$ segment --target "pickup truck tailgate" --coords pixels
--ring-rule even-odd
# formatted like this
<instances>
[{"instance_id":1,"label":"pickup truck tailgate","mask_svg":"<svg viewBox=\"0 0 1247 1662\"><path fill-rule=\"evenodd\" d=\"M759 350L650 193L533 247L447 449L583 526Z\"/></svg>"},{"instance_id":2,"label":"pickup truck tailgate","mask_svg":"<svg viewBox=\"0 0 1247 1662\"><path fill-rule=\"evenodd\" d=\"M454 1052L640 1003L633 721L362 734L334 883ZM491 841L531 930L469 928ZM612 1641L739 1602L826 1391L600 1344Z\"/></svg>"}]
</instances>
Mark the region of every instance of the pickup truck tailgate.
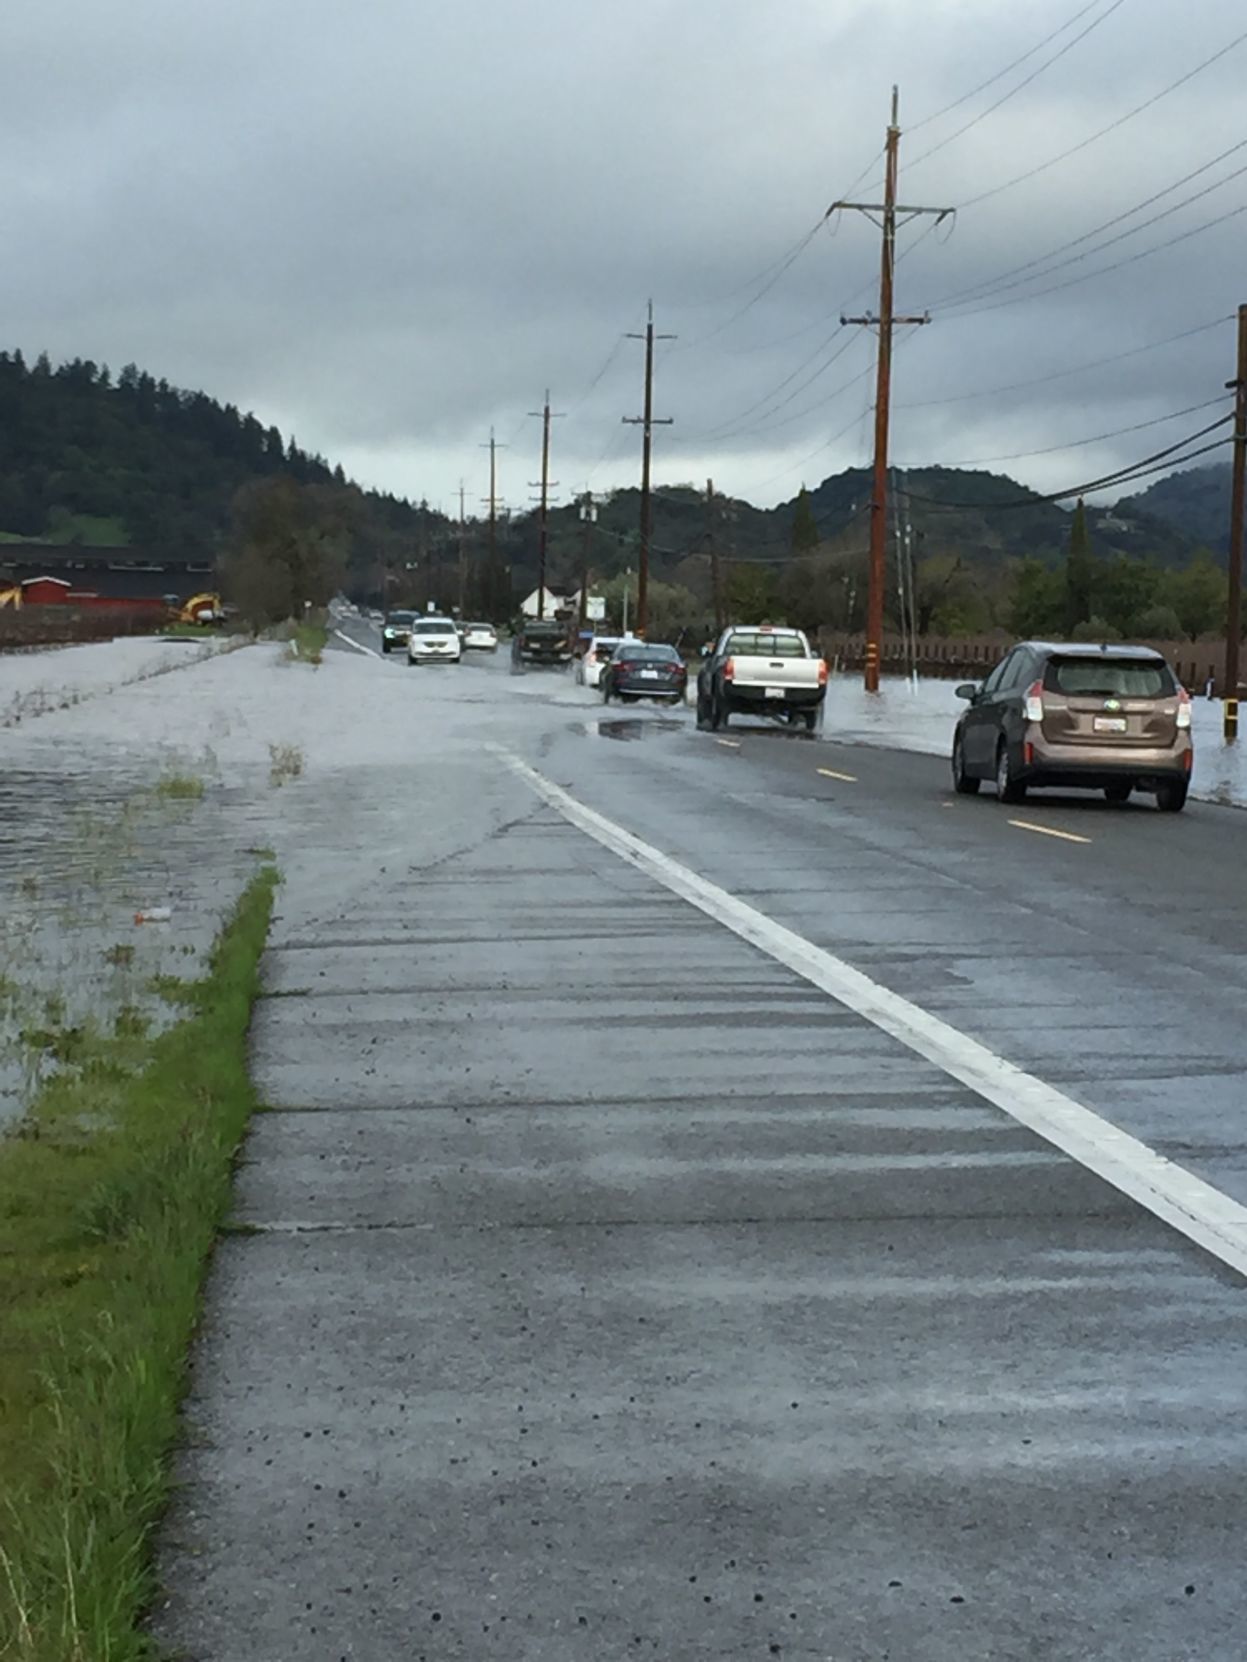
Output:
<instances>
[{"instance_id":1,"label":"pickup truck tailgate","mask_svg":"<svg viewBox=\"0 0 1247 1662\"><path fill-rule=\"evenodd\" d=\"M740 655L732 658L732 684L739 688L774 688L784 691L795 689L814 689L820 686L820 659L788 656L773 658Z\"/></svg>"}]
</instances>

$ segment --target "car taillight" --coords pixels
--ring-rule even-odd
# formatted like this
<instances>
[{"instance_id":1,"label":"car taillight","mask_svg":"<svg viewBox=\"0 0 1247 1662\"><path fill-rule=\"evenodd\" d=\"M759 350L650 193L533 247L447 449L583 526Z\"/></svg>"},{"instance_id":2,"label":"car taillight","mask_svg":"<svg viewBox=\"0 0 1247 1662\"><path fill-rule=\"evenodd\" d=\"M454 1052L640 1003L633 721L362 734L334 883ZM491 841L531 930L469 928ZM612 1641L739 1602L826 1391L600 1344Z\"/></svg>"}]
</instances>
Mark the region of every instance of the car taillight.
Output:
<instances>
[{"instance_id":1,"label":"car taillight","mask_svg":"<svg viewBox=\"0 0 1247 1662\"><path fill-rule=\"evenodd\" d=\"M1026 721L1037 723L1042 722L1044 716L1043 691L1043 680L1035 680L1027 690L1024 696L1024 713Z\"/></svg>"},{"instance_id":2,"label":"car taillight","mask_svg":"<svg viewBox=\"0 0 1247 1662\"><path fill-rule=\"evenodd\" d=\"M1179 730L1189 730L1192 725L1192 702L1190 694L1185 688L1180 688L1178 695L1178 706L1176 720L1176 725Z\"/></svg>"},{"instance_id":3,"label":"car taillight","mask_svg":"<svg viewBox=\"0 0 1247 1662\"><path fill-rule=\"evenodd\" d=\"M723 675L725 680L730 681L734 679L734 659L729 657L724 664Z\"/></svg>"},{"instance_id":4,"label":"car taillight","mask_svg":"<svg viewBox=\"0 0 1247 1662\"><path fill-rule=\"evenodd\" d=\"M828 666L825 659L819 660L818 681L820 686L826 686L829 677Z\"/></svg>"}]
</instances>

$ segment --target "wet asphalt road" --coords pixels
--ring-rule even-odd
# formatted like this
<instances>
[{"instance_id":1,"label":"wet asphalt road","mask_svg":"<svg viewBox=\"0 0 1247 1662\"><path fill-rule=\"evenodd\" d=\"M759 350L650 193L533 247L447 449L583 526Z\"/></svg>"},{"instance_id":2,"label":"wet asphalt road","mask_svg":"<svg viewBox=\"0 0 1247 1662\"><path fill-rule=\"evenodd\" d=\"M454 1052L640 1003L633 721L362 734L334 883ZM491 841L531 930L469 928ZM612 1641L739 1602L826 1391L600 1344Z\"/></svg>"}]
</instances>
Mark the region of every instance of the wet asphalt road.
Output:
<instances>
[{"instance_id":1,"label":"wet asphalt road","mask_svg":"<svg viewBox=\"0 0 1247 1662\"><path fill-rule=\"evenodd\" d=\"M353 654L315 687L345 721L357 677L388 676L394 688L392 803L409 805L410 844L377 882L283 901L255 1036L255 1069L267 1101L239 1178L240 1233L221 1246L189 1411L194 1433L166 1542L164 1638L201 1658L820 1658L936 1662L1026 1658L1242 1658L1241 1543L1247 1526L1244 1287L1238 1277L974 1093L577 830L504 766L497 744L668 854L1247 1201L1243 814L1195 804L1182 816L1047 799L1016 809L952 798L934 760L748 729L699 735L684 712L604 709L557 675L509 676L505 659L413 671Z\"/></svg>"}]
</instances>

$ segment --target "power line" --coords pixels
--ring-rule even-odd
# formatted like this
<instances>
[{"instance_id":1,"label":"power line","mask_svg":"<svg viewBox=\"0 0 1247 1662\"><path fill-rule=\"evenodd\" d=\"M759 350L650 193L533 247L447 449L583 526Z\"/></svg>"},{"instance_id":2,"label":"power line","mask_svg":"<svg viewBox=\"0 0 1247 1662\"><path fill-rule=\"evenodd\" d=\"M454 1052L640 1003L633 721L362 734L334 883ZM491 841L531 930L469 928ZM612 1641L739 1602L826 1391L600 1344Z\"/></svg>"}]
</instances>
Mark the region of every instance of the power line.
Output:
<instances>
[{"instance_id":1,"label":"power line","mask_svg":"<svg viewBox=\"0 0 1247 1662\"><path fill-rule=\"evenodd\" d=\"M921 495L902 486L903 493L911 499L939 508L958 509L996 510L1029 507L1044 503L1052 503L1084 495L1158 471L1165 471L1230 443L1233 439L1222 439L1186 455L1178 456L1177 452L1233 421L1235 416L1231 412L1172 445L1114 472L1069 488L1050 493L1031 493L1027 496L998 502L983 502L950 501Z\"/></svg>"},{"instance_id":2,"label":"power line","mask_svg":"<svg viewBox=\"0 0 1247 1662\"><path fill-rule=\"evenodd\" d=\"M1100 4L1102 0L1089 0L1088 4L1084 5L1070 18L1053 30L1027 51L985 80L941 109L924 118L908 129L911 136L925 127L941 119L977 96L1023 64L1073 26Z\"/></svg>"},{"instance_id":3,"label":"power line","mask_svg":"<svg viewBox=\"0 0 1247 1662\"><path fill-rule=\"evenodd\" d=\"M1021 391L1100 368L1186 340L1233 320L1233 314L1224 314L1206 322L1156 341L1149 342L1094 360L1090 360L1034 378L938 398L912 401L898 406L902 410L938 407Z\"/></svg>"},{"instance_id":4,"label":"power line","mask_svg":"<svg viewBox=\"0 0 1247 1662\"><path fill-rule=\"evenodd\" d=\"M1013 453L984 457L924 464L925 467L968 468L1003 462L1032 459L1084 447L1155 427L1223 404L1226 397L1222 395L1164 415L1106 432L1029 452Z\"/></svg>"},{"instance_id":5,"label":"power line","mask_svg":"<svg viewBox=\"0 0 1247 1662\"><path fill-rule=\"evenodd\" d=\"M1031 84L1049 68L1065 56L1120 8L1127 0L1111 0L1108 8L1034 71L969 122L931 147L906 165L911 170L920 165L970 131Z\"/></svg>"},{"instance_id":6,"label":"power line","mask_svg":"<svg viewBox=\"0 0 1247 1662\"><path fill-rule=\"evenodd\" d=\"M1039 266L1045 266L1058 255L1079 247L1101 234L1158 202L1247 146L1247 139L1243 139L1168 186L1081 235L999 274L995 277L943 296L931 303L933 307L955 306L963 300L985 297L1013 284L1004 284L1006 280ZM1240 169L1208 188L1210 192L1231 181L1247 169ZM1142 223L1122 235L1127 236L1156 222L1162 215ZM1171 207L1167 212L1175 212L1201 197L1197 195ZM1101 251L1112 243L1106 243L1087 254ZM1061 268L1051 265L1049 271ZM1050 274L1044 271L1035 276Z\"/></svg>"},{"instance_id":7,"label":"power line","mask_svg":"<svg viewBox=\"0 0 1247 1662\"><path fill-rule=\"evenodd\" d=\"M1079 253L1069 255L1066 259L1048 263L1052 258L1051 254L1030 264L1045 265L1045 269L1032 272L1030 276L1018 276L1012 281L985 284L977 294L973 291L965 291L965 298L961 301L947 301L942 304L959 315L965 315L960 308L965 305L973 305L973 312L969 315L976 315L981 310L996 308L981 306L978 302L992 299L995 295L1002 294L1047 277L1062 269L1103 252L1181 211L1227 185L1247 172L1247 163L1218 180L1134 226ZM1182 180L1167 190L1149 199L1148 203L1141 204L1107 224L1118 224L1122 218L1129 218L1134 213L1165 195L1169 194L1188 180ZM1173 243L1165 242L1137 257L1142 258L1146 253L1160 251ZM1247 145L1247 139L1232 148L1237 151ZM1080 243L1097 234L1093 231L1083 238L1077 239ZM1175 240L1182 240L1191 233L1183 232ZM1195 171L1201 174L1216 162ZM1107 271L1118 269L1114 264L1103 269ZM1043 293L1054 292L1050 289L1032 292ZM1021 295L1019 299L1030 299L1031 295ZM1225 157L1217 157L1218 162ZM1208 224L1214 224L1219 221L1213 221ZM1066 244L1069 248L1075 244ZM1054 250L1054 254L1062 250Z\"/></svg>"},{"instance_id":8,"label":"power line","mask_svg":"<svg viewBox=\"0 0 1247 1662\"><path fill-rule=\"evenodd\" d=\"M1247 212L1247 202L1238 207L1191 228L1181 231L1159 243L1102 267L1028 293L989 301L965 311L956 311L951 320L956 321L1056 293L1128 267L1182 242L1186 242L1211 229L1215 229Z\"/></svg>"},{"instance_id":9,"label":"power line","mask_svg":"<svg viewBox=\"0 0 1247 1662\"><path fill-rule=\"evenodd\" d=\"M1033 178L1079 153L1129 122L1173 93L1222 59L1247 40L1246 30L1195 67L1150 97L1094 133L1046 161L960 204L962 210L982 203Z\"/></svg>"}]
</instances>

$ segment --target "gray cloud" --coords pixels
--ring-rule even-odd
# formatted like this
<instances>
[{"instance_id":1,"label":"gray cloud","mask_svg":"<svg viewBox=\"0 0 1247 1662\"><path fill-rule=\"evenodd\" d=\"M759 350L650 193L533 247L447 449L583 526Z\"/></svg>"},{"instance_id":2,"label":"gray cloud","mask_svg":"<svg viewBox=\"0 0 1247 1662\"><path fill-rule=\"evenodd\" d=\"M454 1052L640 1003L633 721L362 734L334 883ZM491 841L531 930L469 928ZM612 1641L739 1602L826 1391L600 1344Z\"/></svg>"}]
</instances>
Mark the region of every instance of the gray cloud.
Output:
<instances>
[{"instance_id":1,"label":"gray cloud","mask_svg":"<svg viewBox=\"0 0 1247 1662\"><path fill-rule=\"evenodd\" d=\"M525 419L547 386L567 417L556 433L555 470L565 490L633 482L639 441L618 419L640 404L640 346L620 346L588 396L589 384L653 295L660 327L680 335L659 357L658 406L677 421L657 439L658 474L775 501L868 453L872 341L830 338L842 305L873 305L879 241L869 222L849 214L823 228L772 289L737 317L772 267L879 151L892 79L902 83L902 198L959 205L1080 141L1223 46L1237 31L1224 0L1100 2L1010 75L940 120L918 124L1073 18L1078 0L1022 7L995 0L776 0L548 0L540 8L488 0L436 6L423 0L180 0L25 0L9 27L13 85L0 113L5 342L145 367L250 407L372 482L450 504L460 476L478 498L489 424L507 441L503 486L520 507L536 465L537 424ZM1124 352L1234 310L1247 215L1095 280L1025 298L1247 204L1247 175L1112 249L997 297L1018 302L993 309L935 303L1082 235L1246 137L1238 91L1247 45L1075 158L961 213L952 228L906 230L898 300L935 318L897 354L895 455L904 464L1032 452L1144 421L1219 394L1232 368L1231 325L1063 379L992 395L991 390ZM1197 419L999 466L1042 488L1057 488L1131 460L1201 423ZM1002 107L924 161L923 153L978 115L1101 15L1103 22ZM1246 151L1149 210L1157 212L1242 165Z\"/></svg>"}]
</instances>

